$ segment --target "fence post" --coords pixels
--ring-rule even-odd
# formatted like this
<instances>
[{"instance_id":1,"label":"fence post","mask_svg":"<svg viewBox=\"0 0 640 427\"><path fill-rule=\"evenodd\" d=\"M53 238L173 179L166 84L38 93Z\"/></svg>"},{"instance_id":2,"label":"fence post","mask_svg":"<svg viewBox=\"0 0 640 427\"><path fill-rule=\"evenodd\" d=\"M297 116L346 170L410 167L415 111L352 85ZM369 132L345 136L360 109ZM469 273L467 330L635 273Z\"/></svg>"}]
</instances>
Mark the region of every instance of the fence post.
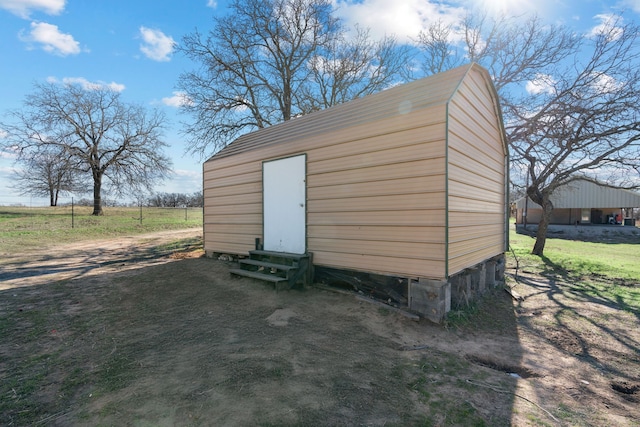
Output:
<instances>
[{"instance_id":1,"label":"fence post","mask_svg":"<svg viewBox=\"0 0 640 427\"><path fill-rule=\"evenodd\" d=\"M140 213L140 225L142 225L142 217L143 219L142 212L142 203L141 201L139 205Z\"/></svg>"},{"instance_id":2,"label":"fence post","mask_svg":"<svg viewBox=\"0 0 640 427\"><path fill-rule=\"evenodd\" d=\"M74 198L72 197L71 211L72 221L72 229L74 229Z\"/></svg>"}]
</instances>

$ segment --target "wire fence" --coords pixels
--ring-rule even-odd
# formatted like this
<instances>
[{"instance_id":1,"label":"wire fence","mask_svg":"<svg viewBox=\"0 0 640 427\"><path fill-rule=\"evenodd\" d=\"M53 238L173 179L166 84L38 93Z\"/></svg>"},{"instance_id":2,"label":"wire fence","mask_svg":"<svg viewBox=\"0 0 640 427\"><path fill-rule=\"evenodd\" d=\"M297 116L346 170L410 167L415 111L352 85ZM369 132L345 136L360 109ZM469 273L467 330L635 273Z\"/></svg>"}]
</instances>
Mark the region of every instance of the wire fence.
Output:
<instances>
[{"instance_id":1,"label":"wire fence","mask_svg":"<svg viewBox=\"0 0 640 427\"><path fill-rule=\"evenodd\" d=\"M62 203L55 207L51 207L41 203L34 203L29 206L21 205L4 205L0 202L0 232L7 231L34 231L72 229L77 231L102 229L106 234L110 230L120 233L129 230L134 231L135 229L154 230L198 227L202 225L203 211L202 207L154 207L142 205L132 206L103 206L102 215L98 216L93 215L93 206L78 205L70 201L70 203Z\"/></svg>"}]
</instances>

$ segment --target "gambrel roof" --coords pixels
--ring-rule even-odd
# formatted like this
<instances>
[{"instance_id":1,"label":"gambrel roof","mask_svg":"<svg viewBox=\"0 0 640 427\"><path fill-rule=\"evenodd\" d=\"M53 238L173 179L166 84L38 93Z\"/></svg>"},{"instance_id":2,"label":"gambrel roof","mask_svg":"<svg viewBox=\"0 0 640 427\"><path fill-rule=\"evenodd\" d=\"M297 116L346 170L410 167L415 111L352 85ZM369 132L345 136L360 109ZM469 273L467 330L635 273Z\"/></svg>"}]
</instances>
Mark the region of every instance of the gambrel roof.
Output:
<instances>
[{"instance_id":1,"label":"gambrel roof","mask_svg":"<svg viewBox=\"0 0 640 427\"><path fill-rule=\"evenodd\" d=\"M297 141L333 130L336 130L405 114L427 108L448 103L466 76L474 69L484 75L487 86L492 95L495 112L502 126L501 112L498 103L498 97L487 70L474 63L454 68L454 69L390 88L377 93L360 98L278 124L243 135L215 154L209 160L225 157L268 145ZM506 151L506 140L502 131L504 145Z\"/></svg>"}]
</instances>

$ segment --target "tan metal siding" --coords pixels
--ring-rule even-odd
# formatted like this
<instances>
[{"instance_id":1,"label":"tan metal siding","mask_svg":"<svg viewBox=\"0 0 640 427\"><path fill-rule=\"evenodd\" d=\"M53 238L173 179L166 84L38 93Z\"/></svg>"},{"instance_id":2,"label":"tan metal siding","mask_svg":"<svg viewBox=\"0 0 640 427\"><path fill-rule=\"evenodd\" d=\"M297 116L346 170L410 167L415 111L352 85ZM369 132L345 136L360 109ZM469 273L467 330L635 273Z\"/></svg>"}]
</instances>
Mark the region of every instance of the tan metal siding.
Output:
<instances>
[{"instance_id":1,"label":"tan metal siding","mask_svg":"<svg viewBox=\"0 0 640 427\"><path fill-rule=\"evenodd\" d=\"M363 167L359 169L340 170L324 173L313 173L316 170L315 163L308 168L308 173L312 174L312 185L317 187L366 182L409 179L416 176L416 170L420 170L422 176L445 175L445 165L444 156L425 160L421 160L410 162L403 162L401 165L393 164L369 167Z\"/></svg>"},{"instance_id":2,"label":"tan metal siding","mask_svg":"<svg viewBox=\"0 0 640 427\"><path fill-rule=\"evenodd\" d=\"M445 191L444 175L428 175L402 179L395 179L367 182L316 186L312 175L308 177L308 196L309 200L318 199L330 199L339 196L344 197L393 195L399 192L406 194L418 194L424 192L432 192Z\"/></svg>"},{"instance_id":3,"label":"tan metal siding","mask_svg":"<svg viewBox=\"0 0 640 427\"><path fill-rule=\"evenodd\" d=\"M437 142L422 143L406 146L395 146L395 140L389 138L385 148L377 151L368 151L369 147L367 146L367 151L354 155L344 155L338 158L311 162L309 166L309 172L313 174L345 170L349 171L358 170L362 168L375 166L390 165L400 169L403 167L401 163L411 162L417 160L421 160L437 158L444 158L445 154L442 138ZM358 169L353 169L355 165ZM413 168L410 164L408 167Z\"/></svg>"},{"instance_id":4,"label":"tan metal siding","mask_svg":"<svg viewBox=\"0 0 640 427\"><path fill-rule=\"evenodd\" d=\"M471 225L452 228L449 234L449 243L463 242L468 239L483 238L488 233L499 234L503 232L503 228L502 224L485 224L481 227Z\"/></svg>"},{"instance_id":5,"label":"tan metal siding","mask_svg":"<svg viewBox=\"0 0 640 427\"><path fill-rule=\"evenodd\" d=\"M308 212L308 225L365 225L383 227L394 227L398 225L403 225L413 227L444 227L444 209L434 209L429 211L419 210L399 210L392 214L387 211L359 212L336 212L329 214ZM313 245L309 245L311 250Z\"/></svg>"},{"instance_id":6,"label":"tan metal siding","mask_svg":"<svg viewBox=\"0 0 640 427\"><path fill-rule=\"evenodd\" d=\"M356 142L344 131L334 136L341 139L341 143L335 144L323 144L318 140L314 140L313 146L314 152L314 167L319 168L310 170L313 173L317 173L343 169L351 169L353 165L344 162L342 159L347 156L359 155L365 152L370 153L380 152L390 148L389 129L383 124L376 130L381 134L372 136L356 144L344 144L345 140ZM416 114L408 116L409 120L395 120L398 130L394 132L391 146L395 149L420 144L427 144L431 143L441 146L446 124L446 110L444 106L437 106L421 112L420 116L428 116L440 119L427 123L405 123L416 118ZM368 125L369 132L376 131L374 127ZM388 160L379 164L389 164ZM425 155L429 153L426 149Z\"/></svg>"},{"instance_id":7,"label":"tan metal siding","mask_svg":"<svg viewBox=\"0 0 640 427\"><path fill-rule=\"evenodd\" d=\"M317 213L348 212L397 211L401 205L402 209L417 210L421 210L444 209L444 193L420 193L418 198L413 194L397 194L380 196L337 198L332 199L312 200L308 200L308 211Z\"/></svg>"},{"instance_id":8,"label":"tan metal siding","mask_svg":"<svg viewBox=\"0 0 640 427\"><path fill-rule=\"evenodd\" d=\"M437 243L444 242L445 238L444 228L440 226L423 226L417 227L409 225L398 225L385 227L365 225L343 225L328 224L324 225L308 225L308 238L347 239L365 241L385 241L401 243L405 242L432 243Z\"/></svg>"},{"instance_id":9,"label":"tan metal siding","mask_svg":"<svg viewBox=\"0 0 640 427\"><path fill-rule=\"evenodd\" d=\"M262 230L262 174L258 164L243 162L237 158L236 164L223 166L217 163L206 163L204 167L204 249L208 252L233 253L245 253L254 248L255 244L255 237L260 237Z\"/></svg>"},{"instance_id":10,"label":"tan metal siding","mask_svg":"<svg viewBox=\"0 0 640 427\"><path fill-rule=\"evenodd\" d=\"M480 75L472 70L449 103L448 146L448 274L452 275L496 255L504 252L505 232L505 156L500 126L491 93Z\"/></svg>"},{"instance_id":11,"label":"tan metal siding","mask_svg":"<svg viewBox=\"0 0 640 427\"><path fill-rule=\"evenodd\" d=\"M250 193L262 193L262 185L260 181L252 181L252 182L241 184L214 187L210 185L209 189L215 188L215 193L216 197L247 194ZM210 198L206 200L210 201Z\"/></svg>"},{"instance_id":12,"label":"tan metal siding","mask_svg":"<svg viewBox=\"0 0 640 427\"><path fill-rule=\"evenodd\" d=\"M384 136L366 137L344 143L340 148L332 146L331 151L322 148L308 151L308 228L308 246L318 264L332 267L356 269L386 274L405 275L409 273L425 277L444 276L444 241L440 240L444 235L445 190L444 107L409 114L413 129L405 130L398 126L410 124L403 118L388 119L378 123L378 130ZM375 235L388 236L402 226L404 238L381 238L377 240L368 235L354 232L354 227L365 227L376 230ZM338 230L351 226L351 235L339 235ZM418 122L422 127L414 128Z\"/></svg>"},{"instance_id":13,"label":"tan metal siding","mask_svg":"<svg viewBox=\"0 0 640 427\"><path fill-rule=\"evenodd\" d=\"M459 117L470 113L469 111L465 111L455 104L452 104L450 110L448 147L450 154L452 150L463 154L465 156L461 158L454 157L450 161L462 160L462 166L471 169L470 165L464 161L464 157L474 159L476 164L481 164L485 167L492 170L498 175L502 175L504 172L501 168L505 161L493 151L490 146L494 137L481 133L472 131L469 127L476 125ZM495 132L499 132L496 128Z\"/></svg>"},{"instance_id":14,"label":"tan metal siding","mask_svg":"<svg viewBox=\"0 0 640 427\"><path fill-rule=\"evenodd\" d=\"M398 275L405 277L430 277L429 275L425 276L423 272L436 272L443 271L444 268L442 259L433 260L420 258L421 259L400 258L385 256L374 256L372 255L364 257L356 254L347 254L332 252L313 251L313 256L314 264L361 271L372 272L377 272L381 274ZM433 276L436 278L441 276Z\"/></svg>"},{"instance_id":15,"label":"tan metal siding","mask_svg":"<svg viewBox=\"0 0 640 427\"><path fill-rule=\"evenodd\" d=\"M259 183L261 186L262 174L261 170L257 170L250 173L236 175L224 176L214 179L210 178L206 171L204 175L203 185L205 189L220 188L243 184L254 183Z\"/></svg>"},{"instance_id":16,"label":"tan metal siding","mask_svg":"<svg viewBox=\"0 0 640 427\"><path fill-rule=\"evenodd\" d=\"M445 180L444 105L378 121L372 125L326 132L322 135L302 140L295 144L274 144L240 154L210 161L205 171L205 190L207 210L205 222L212 230L205 229L207 243L204 249L214 252L224 252L216 247L229 248L235 233L235 249L251 250L256 237L261 237L262 233L251 235L247 230L255 231L255 220L261 219L261 190L257 194L254 179L261 176L262 160L288 156L304 148L307 155L307 249L314 254L314 262L331 267L357 269L387 274L407 274L406 264L414 264L411 271L424 277L444 277ZM219 181L231 182L238 193L229 195L229 190ZM235 209L235 214L246 220L241 221L226 215ZM362 228L375 229L375 233L359 233ZM346 228L352 232L343 234L338 231ZM377 262L381 256L386 258L384 263ZM248 177L245 183L239 177ZM350 266L343 265L346 259Z\"/></svg>"}]
</instances>

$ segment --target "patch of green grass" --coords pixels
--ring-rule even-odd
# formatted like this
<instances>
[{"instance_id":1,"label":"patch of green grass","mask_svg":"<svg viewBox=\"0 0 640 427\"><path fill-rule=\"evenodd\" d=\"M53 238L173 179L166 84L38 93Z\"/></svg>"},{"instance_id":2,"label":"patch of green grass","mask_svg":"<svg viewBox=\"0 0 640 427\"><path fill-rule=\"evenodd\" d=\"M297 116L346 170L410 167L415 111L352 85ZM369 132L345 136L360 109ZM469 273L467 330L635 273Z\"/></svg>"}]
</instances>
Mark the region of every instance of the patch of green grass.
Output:
<instances>
[{"instance_id":1,"label":"patch of green grass","mask_svg":"<svg viewBox=\"0 0 640 427\"><path fill-rule=\"evenodd\" d=\"M44 242L67 243L87 240L139 234L156 231L202 227L202 208L175 209L142 207L142 221L140 221L140 208L105 208L103 216L96 217L91 215L92 207L75 207L72 212L70 205L58 207L35 208L15 207L0 207L0 252L16 253L27 251L31 248L41 248Z\"/></svg>"},{"instance_id":2,"label":"patch of green grass","mask_svg":"<svg viewBox=\"0 0 640 427\"><path fill-rule=\"evenodd\" d=\"M436 396L432 396L428 393L426 393L428 404L430 409L429 414L425 419L423 425L426 426L464 426L483 427L487 425L486 421L482 418L478 412L472 404L465 400L459 401L448 396L440 394Z\"/></svg>"},{"instance_id":3,"label":"patch of green grass","mask_svg":"<svg viewBox=\"0 0 640 427\"><path fill-rule=\"evenodd\" d=\"M554 412L559 419L564 420L570 422L572 426L582 426L599 425L599 420L593 418L593 414L589 413L583 413L575 408L572 408L567 405L560 403Z\"/></svg>"},{"instance_id":4,"label":"patch of green grass","mask_svg":"<svg viewBox=\"0 0 640 427\"><path fill-rule=\"evenodd\" d=\"M605 301L626 311L640 313L640 244L612 244L576 241L561 239L547 238L543 257L530 254L536 239L511 231L510 236L511 252L507 254L511 265L518 265L520 271L529 271L546 277L562 279L567 285L566 291L582 298L590 298Z\"/></svg>"},{"instance_id":5,"label":"patch of green grass","mask_svg":"<svg viewBox=\"0 0 640 427\"><path fill-rule=\"evenodd\" d=\"M424 426L485 426L491 424L477 410L472 402L478 391L478 387L464 378L470 377L475 370L467 360L459 355L434 350L430 350L419 362L408 368L404 376L411 379L406 383L409 389L417 394L418 400L429 408L419 425Z\"/></svg>"},{"instance_id":6,"label":"patch of green grass","mask_svg":"<svg viewBox=\"0 0 640 427\"><path fill-rule=\"evenodd\" d=\"M176 251L186 251L201 247L202 245L202 240L199 238L188 238L186 239L180 239L156 246L155 245L155 250L160 253L168 253Z\"/></svg>"},{"instance_id":7,"label":"patch of green grass","mask_svg":"<svg viewBox=\"0 0 640 427\"><path fill-rule=\"evenodd\" d=\"M134 361L130 359L127 355L116 352L108 358L102 366L101 366L97 376L97 383L101 391L107 393L121 389L127 386L134 378Z\"/></svg>"},{"instance_id":8,"label":"patch of green grass","mask_svg":"<svg viewBox=\"0 0 640 427\"><path fill-rule=\"evenodd\" d=\"M553 424L551 424L542 419L538 416L534 414L530 413L528 413L527 415L526 413L526 418L535 426L549 427L553 427Z\"/></svg>"},{"instance_id":9,"label":"patch of green grass","mask_svg":"<svg viewBox=\"0 0 640 427\"><path fill-rule=\"evenodd\" d=\"M45 385L50 366L56 363L55 357L49 354L39 354L23 358L15 365L11 367L12 375L0 381L0 390L2 398L0 400L0 419L9 420L21 425L26 425L35 420L47 411L37 396L38 391Z\"/></svg>"},{"instance_id":10,"label":"patch of green grass","mask_svg":"<svg viewBox=\"0 0 640 427\"><path fill-rule=\"evenodd\" d=\"M568 272L572 274L585 276L592 275L599 275L607 278L640 283L640 244L613 244L577 241L553 238L547 238L543 258L533 255L531 251L535 242L535 238L511 231L509 240L511 248L521 263L521 267L537 269L541 272L550 267L557 268L559 272Z\"/></svg>"},{"instance_id":11,"label":"patch of green grass","mask_svg":"<svg viewBox=\"0 0 640 427\"><path fill-rule=\"evenodd\" d=\"M60 386L60 393L65 396L70 397L74 394L79 387L86 384L90 381L90 376L85 370L80 368L76 366L70 369L66 374Z\"/></svg>"},{"instance_id":12,"label":"patch of green grass","mask_svg":"<svg viewBox=\"0 0 640 427\"><path fill-rule=\"evenodd\" d=\"M475 318L479 312L479 305L477 300L474 300L466 307L461 308L454 310L448 312L444 321L444 326L447 328L451 328L456 329L461 327L466 326L475 321Z\"/></svg>"}]
</instances>

